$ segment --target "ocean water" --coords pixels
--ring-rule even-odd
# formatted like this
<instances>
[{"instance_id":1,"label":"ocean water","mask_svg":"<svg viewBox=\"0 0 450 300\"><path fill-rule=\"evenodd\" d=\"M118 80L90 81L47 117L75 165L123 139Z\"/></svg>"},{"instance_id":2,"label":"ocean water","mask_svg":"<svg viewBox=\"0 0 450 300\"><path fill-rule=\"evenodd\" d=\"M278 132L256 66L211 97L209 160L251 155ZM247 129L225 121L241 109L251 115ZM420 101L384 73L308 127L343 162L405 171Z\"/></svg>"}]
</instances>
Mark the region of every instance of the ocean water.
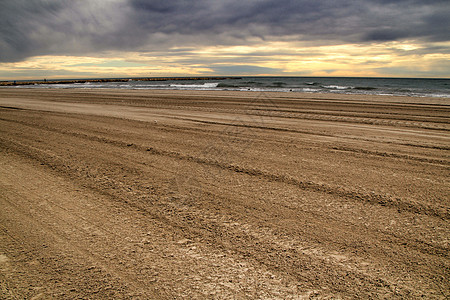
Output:
<instances>
[{"instance_id":1,"label":"ocean water","mask_svg":"<svg viewBox=\"0 0 450 300\"><path fill-rule=\"evenodd\" d=\"M119 89L157 89L190 90L220 90L243 91L253 91L262 92L266 91L291 92L322 93L357 94L384 95L406 96L450 98L450 79L422 79L400 78L358 78L336 77L240 77L223 79L211 78L207 80L163 80L141 81L134 79L118 82L97 82L75 83L53 84L39 84L28 86L15 86L21 88L32 88L36 87L45 88L96 88Z\"/></svg>"}]
</instances>

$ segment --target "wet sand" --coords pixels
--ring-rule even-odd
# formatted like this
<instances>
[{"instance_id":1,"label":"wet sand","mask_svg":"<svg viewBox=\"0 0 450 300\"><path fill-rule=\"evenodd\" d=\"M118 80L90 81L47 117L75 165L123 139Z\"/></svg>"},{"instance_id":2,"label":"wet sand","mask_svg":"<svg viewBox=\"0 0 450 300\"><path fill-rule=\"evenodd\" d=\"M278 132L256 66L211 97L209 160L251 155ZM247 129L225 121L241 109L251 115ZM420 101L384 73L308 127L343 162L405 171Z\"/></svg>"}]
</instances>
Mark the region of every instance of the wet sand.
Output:
<instances>
[{"instance_id":1,"label":"wet sand","mask_svg":"<svg viewBox=\"0 0 450 300\"><path fill-rule=\"evenodd\" d=\"M341 298L402 299L409 298L444 299L450 296L449 226L450 106L448 99L324 94L131 90L19 89L1 88L0 96L0 299L64 299L85 298L108 299L193 299L337 299Z\"/></svg>"}]
</instances>

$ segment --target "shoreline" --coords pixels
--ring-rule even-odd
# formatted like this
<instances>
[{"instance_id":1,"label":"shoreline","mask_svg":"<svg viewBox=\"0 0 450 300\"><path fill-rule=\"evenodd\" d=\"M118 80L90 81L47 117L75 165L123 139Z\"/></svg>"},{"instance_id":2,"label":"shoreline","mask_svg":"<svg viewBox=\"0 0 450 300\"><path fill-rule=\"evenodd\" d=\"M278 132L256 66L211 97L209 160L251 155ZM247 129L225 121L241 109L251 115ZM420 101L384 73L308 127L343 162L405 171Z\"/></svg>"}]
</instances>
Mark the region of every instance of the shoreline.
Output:
<instances>
[{"instance_id":1,"label":"shoreline","mask_svg":"<svg viewBox=\"0 0 450 300\"><path fill-rule=\"evenodd\" d=\"M334 97L334 96L341 97L369 97L378 97L386 99L390 97L397 98L406 98L421 99L427 101L431 99L437 99L438 102L445 104L444 102L450 103L450 96L411 95L397 94L377 94L353 93L322 91L313 92L307 91L294 91L290 90L284 91L262 90L255 90L247 89L249 90L226 89L194 89L172 88L115 88L93 87L66 87L62 88L40 87L27 88L23 87L23 89L36 90L74 90L81 91L85 90L114 91L145 91L149 92L154 91L159 92L163 91L172 92L182 92L189 93L199 91L197 92L226 93L241 93L264 94L273 94L296 95L322 95ZM11 89L15 87L19 89L22 88L18 85L0 85L0 89ZM23 86L27 86L25 83Z\"/></svg>"},{"instance_id":2,"label":"shoreline","mask_svg":"<svg viewBox=\"0 0 450 300\"><path fill-rule=\"evenodd\" d=\"M161 94L159 95L172 95L181 96L185 95L191 97L196 95L201 96L215 95L221 97L230 97L259 98L259 97L283 99L301 99L305 98L309 99L326 100L358 101L365 102L370 101L400 103L408 103L430 105L437 105L450 106L450 102L449 98L443 97L417 96L395 95L352 94L323 92L298 92L262 91L247 91L225 90L167 89L125 89L103 88L66 88L56 89L43 87L30 89L12 89L9 87L0 86L0 91L11 91L11 93L25 94L41 92L68 94L85 93L119 95L140 95L140 96Z\"/></svg>"}]
</instances>

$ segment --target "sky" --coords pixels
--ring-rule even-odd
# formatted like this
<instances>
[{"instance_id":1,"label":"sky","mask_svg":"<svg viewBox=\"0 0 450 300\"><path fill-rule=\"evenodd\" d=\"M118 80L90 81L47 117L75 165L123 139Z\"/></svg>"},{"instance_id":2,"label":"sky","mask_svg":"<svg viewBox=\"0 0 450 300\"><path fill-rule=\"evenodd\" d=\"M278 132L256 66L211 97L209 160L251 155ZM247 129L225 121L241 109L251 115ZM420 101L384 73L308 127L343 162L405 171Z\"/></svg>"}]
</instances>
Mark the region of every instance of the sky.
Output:
<instances>
[{"instance_id":1,"label":"sky","mask_svg":"<svg viewBox=\"0 0 450 300\"><path fill-rule=\"evenodd\" d=\"M183 0L0 0L0 80L76 78L152 77L167 76L344 76L367 77L423 77L450 78L450 0Z\"/></svg>"}]
</instances>

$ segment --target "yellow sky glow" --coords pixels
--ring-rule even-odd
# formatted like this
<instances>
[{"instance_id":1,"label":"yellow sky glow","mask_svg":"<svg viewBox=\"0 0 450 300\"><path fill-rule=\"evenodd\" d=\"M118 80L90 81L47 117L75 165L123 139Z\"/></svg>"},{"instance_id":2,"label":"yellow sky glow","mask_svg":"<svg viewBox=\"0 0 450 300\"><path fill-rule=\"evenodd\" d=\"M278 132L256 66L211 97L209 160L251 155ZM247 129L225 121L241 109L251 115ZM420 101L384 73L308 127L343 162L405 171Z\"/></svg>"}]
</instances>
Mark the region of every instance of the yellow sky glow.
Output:
<instances>
[{"instance_id":1,"label":"yellow sky glow","mask_svg":"<svg viewBox=\"0 0 450 300\"><path fill-rule=\"evenodd\" d=\"M250 46L224 46L206 47L193 50L180 51L180 55L167 55L163 52L142 53L142 52L101 53L96 56L45 56L31 57L24 61L12 63L0 63L0 80L55 78L129 77L183 76L200 75L208 76L225 75L213 71L217 68L224 66L255 66L263 68L260 74L253 75L308 76L372 76L376 77L387 76L401 77L430 72L450 61L450 54L443 53L423 54L419 51L424 47L412 41L371 44L354 44L327 46L306 46L301 43L283 42L278 41L261 43ZM399 71L395 73L388 73L390 69ZM450 43L440 46L450 47ZM229 75L242 75L240 74L225 74Z\"/></svg>"}]
</instances>

